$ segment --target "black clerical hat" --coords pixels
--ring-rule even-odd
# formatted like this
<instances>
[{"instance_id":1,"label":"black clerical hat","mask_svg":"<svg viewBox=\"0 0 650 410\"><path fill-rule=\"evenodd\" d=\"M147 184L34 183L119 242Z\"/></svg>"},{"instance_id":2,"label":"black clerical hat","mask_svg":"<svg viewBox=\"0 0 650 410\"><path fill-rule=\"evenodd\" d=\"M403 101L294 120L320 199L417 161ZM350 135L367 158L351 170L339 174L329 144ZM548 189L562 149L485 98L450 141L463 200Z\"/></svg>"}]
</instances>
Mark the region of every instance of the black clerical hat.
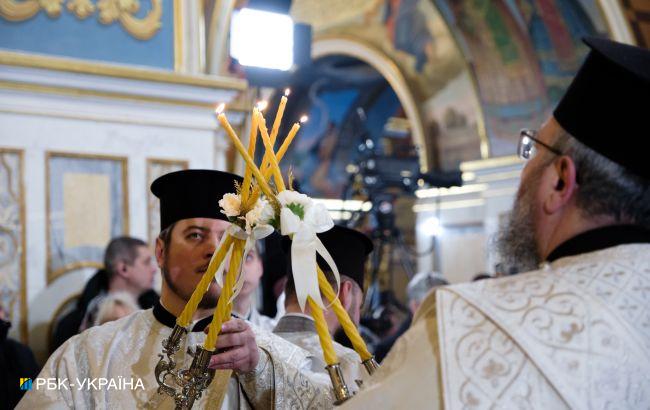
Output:
<instances>
[{"instance_id":1,"label":"black clerical hat","mask_svg":"<svg viewBox=\"0 0 650 410\"><path fill-rule=\"evenodd\" d=\"M243 179L238 175L226 172L211 170L182 170L163 175L155 180L151 186L152 193L160 199L161 231L173 223L183 219L202 217L216 219L227 220L226 216L222 213L218 203L225 193L236 193L235 181L241 184Z\"/></svg>"},{"instance_id":2,"label":"black clerical hat","mask_svg":"<svg viewBox=\"0 0 650 410\"><path fill-rule=\"evenodd\" d=\"M641 148L648 142L650 123L650 51L636 47L598 38L587 38L583 40L591 49L586 59L554 112L554 117L565 130L584 144L602 155L619 164L638 176L650 178L649 157L646 150Z\"/></svg>"},{"instance_id":3,"label":"black clerical hat","mask_svg":"<svg viewBox=\"0 0 650 410\"><path fill-rule=\"evenodd\" d=\"M364 284L365 265L368 255L373 251L373 243L365 234L349 228L336 225L331 229L317 235L332 257L340 274L345 275L351 278L365 291ZM283 248L289 260L290 258L290 248L291 242L286 235L283 239ZM325 262L319 255L317 259L318 264L325 272L329 271Z\"/></svg>"}]
</instances>

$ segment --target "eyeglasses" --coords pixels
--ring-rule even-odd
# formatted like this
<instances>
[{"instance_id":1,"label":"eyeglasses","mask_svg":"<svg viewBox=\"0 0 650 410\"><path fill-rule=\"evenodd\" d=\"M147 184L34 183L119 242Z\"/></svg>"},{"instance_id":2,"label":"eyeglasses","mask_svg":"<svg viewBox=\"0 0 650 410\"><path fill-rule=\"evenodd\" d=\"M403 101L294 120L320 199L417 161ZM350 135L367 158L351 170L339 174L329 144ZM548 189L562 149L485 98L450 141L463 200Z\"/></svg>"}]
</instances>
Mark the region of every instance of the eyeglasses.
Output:
<instances>
[{"instance_id":1,"label":"eyeglasses","mask_svg":"<svg viewBox=\"0 0 650 410\"><path fill-rule=\"evenodd\" d=\"M522 129L520 132L520 138L518 148L518 156L524 160L528 160L532 158L536 155L537 151L537 144L541 145L553 153L557 155L562 155L561 151L542 142L537 138L538 132L534 130L526 129Z\"/></svg>"}]
</instances>

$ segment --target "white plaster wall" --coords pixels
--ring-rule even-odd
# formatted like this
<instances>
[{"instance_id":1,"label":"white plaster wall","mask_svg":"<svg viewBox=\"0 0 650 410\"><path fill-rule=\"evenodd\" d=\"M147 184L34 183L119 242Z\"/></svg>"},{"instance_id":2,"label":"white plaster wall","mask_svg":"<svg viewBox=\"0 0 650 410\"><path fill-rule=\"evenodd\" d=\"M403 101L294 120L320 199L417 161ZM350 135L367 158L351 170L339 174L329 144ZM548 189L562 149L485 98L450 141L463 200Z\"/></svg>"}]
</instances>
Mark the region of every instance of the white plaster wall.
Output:
<instances>
[{"instance_id":1,"label":"white plaster wall","mask_svg":"<svg viewBox=\"0 0 650 410\"><path fill-rule=\"evenodd\" d=\"M418 251L422 252L429 248L432 242L435 242L435 252L418 259L418 271L439 271L452 283L468 281L477 273L482 272L494 273L498 256L494 249L493 242L499 228L499 216L511 210L518 184L522 163L514 158L504 158L470 162L461 165L466 180L463 187L437 191L419 192L420 197L414 207L417 222L416 237ZM433 217L437 217L442 227L441 233L433 238L423 226Z\"/></svg>"},{"instance_id":2,"label":"white plaster wall","mask_svg":"<svg viewBox=\"0 0 650 410\"><path fill-rule=\"evenodd\" d=\"M222 133L217 131L213 111L208 107L86 96L62 95L29 91L19 91L0 88L0 147L24 149L24 177L26 222L28 323L30 344L39 360L44 361L48 355L47 348L49 325L56 308L69 297L81 291L87 278L94 273L94 269L83 269L68 273L48 285L46 279L46 162L46 151L54 151L128 157L129 234L143 239L147 237L146 172L146 158L188 159L191 168L208 168L223 169L225 165L225 150L228 145ZM0 68L0 78L9 72L16 77L16 69L4 71ZM235 94L229 91L222 98L230 98ZM47 82L51 82L56 73L50 73ZM187 99L187 87L183 87L183 92ZM109 79L109 83L114 87L114 79ZM162 88L174 87L163 83ZM66 74L66 81L71 81L70 76ZM154 85L147 83L148 90Z\"/></svg>"}]
</instances>

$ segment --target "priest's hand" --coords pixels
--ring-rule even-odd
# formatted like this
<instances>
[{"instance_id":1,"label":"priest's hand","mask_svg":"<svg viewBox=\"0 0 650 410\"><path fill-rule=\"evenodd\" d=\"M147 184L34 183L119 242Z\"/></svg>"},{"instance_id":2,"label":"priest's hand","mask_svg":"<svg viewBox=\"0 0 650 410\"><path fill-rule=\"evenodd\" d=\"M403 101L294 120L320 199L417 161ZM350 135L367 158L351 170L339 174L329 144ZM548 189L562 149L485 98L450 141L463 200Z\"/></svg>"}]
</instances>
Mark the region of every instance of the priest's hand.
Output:
<instances>
[{"instance_id":1,"label":"priest's hand","mask_svg":"<svg viewBox=\"0 0 650 410\"><path fill-rule=\"evenodd\" d=\"M209 368L214 369L230 369L244 373L254 370L258 363L259 359L259 349L256 342L254 333L246 321L234 318L224 323L217 340L217 353L211 357Z\"/></svg>"}]
</instances>

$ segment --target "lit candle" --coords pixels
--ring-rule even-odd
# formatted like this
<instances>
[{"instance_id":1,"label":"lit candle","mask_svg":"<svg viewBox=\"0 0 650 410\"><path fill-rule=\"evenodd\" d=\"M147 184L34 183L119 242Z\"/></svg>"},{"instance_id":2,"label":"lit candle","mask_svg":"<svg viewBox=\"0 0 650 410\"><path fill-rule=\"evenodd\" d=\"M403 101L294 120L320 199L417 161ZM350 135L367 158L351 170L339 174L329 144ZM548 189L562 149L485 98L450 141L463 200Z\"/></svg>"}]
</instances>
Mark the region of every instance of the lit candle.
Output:
<instances>
[{"instance_id":1,"label":"lit candle","mask_svg":"<svg viewBox=\"0 0 650 410\"><path fill-rule=\"evenodd\" d=\"M223 288L219 297L218 303L208 330L208 334L204 342L204 349L211 351L215 350L217 341L222 325L225 321L229 320L231 307L230 299L232 295L236 278L242 258L243 241L238 239L234 243L228 271L227 270Z\"/></svg>"},{"instance_id":2,"label":"lit candle","mask_svg":"<svg viewBox=\"0 0 650 410\"><path fill-rule=\"evenodd\" d=\"M249 135L249 143L248 152L250 156L254 159L256 144L257 136L257 132L258 124L257 126L258 116L258 109L254 106L252 113L250 134ZM246 168L242 185L242 203L248 208L247 199L249 198L252 173L251 169L247 166Z\"/></svg>"},{"instance_id":3,"label":"lit candle","mask_svg":"<svg viewBox=\"0 0 650 410\"><path fill-rule=\"evenodd\" d=\"M186 304L181 314L177 319L176 323L182 327L187 327L191 321L200 301L201 301L211 282L217 269L221 264L225 257L233 241L233 237L227 235L211 259L209 265L195 289L190 299Z\"/></svg>"},{"instance_id":4,"label":"lit candle","mask_svg":"<svg viewBox=\"0 0 650 410\"><path fill-rule=\"evenodd\" d=\"M283 142L276 155L278 163L281 161L301 126L301 124L305 123L308 119L307 115L303 115L298 123L295 122L287 136ZM269 168L271 163L269 162L264 163L262 168L264 175L268 180L270 177L270 173Z\"/></svg>"},{"instance_id":5,"label":"lit candle","mask_svg":"<svg viewBox=\"0 0 650 410\"><path fill-rule=\"evenodd\" d=\"M313 301L311 297L308 297L308 301L310 306L312 317L314 318L316 330L318 335L323 352L324 359L327 365L333 365L338 363L338 359L335 351L333 345L330 333L321 308Z\"/></svg>"},{"instance_id":6,"label":"lit candle","mask_svg":"<svg viewBox=\"0 0 650 410\"><path fill-rule=\"evenodd\" d=\"M269 199L277 201L271 189L264 178L238 137L223 112L226 105L222 104L216 109L217 119L226 132L227 135L231 140L236 149L243 158L250 169L253 175L256 179L260 188Z\"/></svg>"},{"instance_id":7,"label":"lit candle","mask_svg":"<svg viewBox=\"0 0 650 410\"><path fill-rule=\"evenodd\" d=\"M354 349L359 355L363 362L373 357L369 351L364 340L359 333L358 329L354 324L349 316L348 312L343 308L341 301L337 297L331 285L327 280L325 275L321 269L317 266L318 274L318 280L321 291L325 297L331 304L341 326L350 340Z\"/></svg>"},{"instance_id":8,"label":"lit candle","mask_svg":"<svg viewBox=\"0 0 650 410\"><path fill-rule=\"evenodd\" d=\"M270 136L270 140L273 146L275 143L283 115L287 103L288 97L290 93L290 89L286 88L284 94L281 98L273 125Z\"/></svg>"},{"instance_id":9,"label":"lit candle","mask_svg":"<svg viewBox=\"0 0 650 410\"><path fill-rule=\"evenodd\" d=\"M273 173L278 191L280 192L285 190L285 187L280 168L274 152L272 143L268 134L264 118L261 116L259 124L260 132L266 151L264 157L268 159L271 164L271 170Z\"/></svg>"}]
</instances>

